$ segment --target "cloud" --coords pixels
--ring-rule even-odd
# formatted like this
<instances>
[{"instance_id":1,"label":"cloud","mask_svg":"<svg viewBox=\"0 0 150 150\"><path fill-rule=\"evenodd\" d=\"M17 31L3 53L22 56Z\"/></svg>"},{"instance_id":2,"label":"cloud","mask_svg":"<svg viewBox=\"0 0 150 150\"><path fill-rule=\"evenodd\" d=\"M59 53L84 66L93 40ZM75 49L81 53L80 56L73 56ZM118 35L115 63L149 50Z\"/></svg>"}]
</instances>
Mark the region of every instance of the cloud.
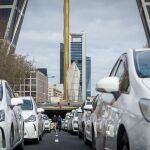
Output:
<instances>
[{"instance_id":1,"label":"cloud","mask_svg":"<svg viewBox=\"0 0 150 150\"><path fill-rule=\"evenodd\" d=\"M130 48L139 48L145 46L146 40L142 24L139 13L137 7L136 0L114 0L116 1L108 0L71 0L70 3L71 3L70 22L70 28L71 32L79 32L84 31L87 35L87 56L92 57L92 93L95 94L94 87L97 81L98 80L103 77L108 76L113 65L119 56L126 50ZM30 58L34 58L38 67L47 67L49 75L55 75L56 77L53 82L59 82L59 57L60 44L63 40L63 0L43 0L41 3L41 0L37 0L35 1L29 1L27 11L24 20L18 43L17 50L18 53L26 54L30 55Z\"/></svg>"}]
</instances>

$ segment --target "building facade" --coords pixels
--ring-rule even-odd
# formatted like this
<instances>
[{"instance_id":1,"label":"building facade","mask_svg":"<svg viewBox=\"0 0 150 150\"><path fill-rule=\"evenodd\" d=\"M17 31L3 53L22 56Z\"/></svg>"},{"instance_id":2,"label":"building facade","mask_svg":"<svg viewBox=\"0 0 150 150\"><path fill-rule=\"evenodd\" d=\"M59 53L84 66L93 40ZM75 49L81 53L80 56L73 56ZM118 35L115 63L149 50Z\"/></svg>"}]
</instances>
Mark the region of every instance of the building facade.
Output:
<instances>
[{"instance_id":1,"label":"building facade","mask_svg":"<svg viewBox=\"0 0 150 150\"><path fill-rule=\"evenodd\" d=\"M91 57L86 57L86 96L89 97L91 96Z\"/></svg>"},{"instance_id":2,"label":"building facade","mask_svg":"<svg viewBox=\"0 0 150 150\"><path fill-rule=\"evenodd\" d=\"M80 71L80 87L82 95L82 100L85 100L86 98L86 37L85 33L71 33L70 36L70 63L71 65L74 61L75 62ZM64 47L62 43L60 45L60 83L63 83L64 77L64 68L63 64L64 60L63 61L64 57Z\"/></svg>"},{"instance_id":3,"label":"building facade","mask_svg":"<svg viewBox=\"0 0 150 150\"><path fill-rule=\"evenodd\" d=\"M37 103L43 103L48 101L48 77L43 74L43 73L38 70L34 71L32 71L28 74L26 74L26 76L24 80L20 85L16 85L15 88L15 93L16 91L19 95L20 96L32 96Z\"/></svg>"},{"instance_id":4,"label":"building facade","mask_svg":"<svg viewBox=\"0 0 150 150\"><path fill-rule=\"evenodd\" d=\"M60 84L63 84L64 82L64 44L62 43L60 43Z\"/></svg>"},{"instance_id":5,"label":"building facade","mask_svg":"<svg viewBox=\"0 0 150 150\"><path fill-rule=\"evenodd\" d=\"M57 86L53 85L55 86L49 86L48 93L48 100L50 103L54 103L61 102L63 99L63 93L61 89L57 88Z\"/></svg>"},{"instance_id":6,"label":"building facade","mask_svg":"<svg viewBox=\"0 0 150 150\"><path fill-rule=\"evenodd\" d=\"M147 40L148 44L147 42L148 46L150 46L150 0L136 0L137 2L137 3L139 10L141 18L144 28Z\"/></svg>"},{"instance_id":7,"label":"building facade","mask_svg":"<svg viewBox=\"0 0 150 150\"><path fill-rule=\"evenodd\" d=\"M68 85L68 92L69 100L72 101L77 102L81 101L82 95L79 94L81 93L80 89L81 91L80 86L80 71L75 62L73 62L69 68L67 72L67 77L68 81L67 79L68 83L67 81Z\"/></svg>"},{"instance_id":8,"label":"building facade","mask_svg":"<svg viewBox=\"0 0 150 150\"><path fill-rule=\"evenodd\" d=\"M15 51L19 35L21 28L25 13L28 2L28 0L0 0L0 44L4 44L8 50L8 52L14 53L13 52Z\"/></svg>"}]
</instances>

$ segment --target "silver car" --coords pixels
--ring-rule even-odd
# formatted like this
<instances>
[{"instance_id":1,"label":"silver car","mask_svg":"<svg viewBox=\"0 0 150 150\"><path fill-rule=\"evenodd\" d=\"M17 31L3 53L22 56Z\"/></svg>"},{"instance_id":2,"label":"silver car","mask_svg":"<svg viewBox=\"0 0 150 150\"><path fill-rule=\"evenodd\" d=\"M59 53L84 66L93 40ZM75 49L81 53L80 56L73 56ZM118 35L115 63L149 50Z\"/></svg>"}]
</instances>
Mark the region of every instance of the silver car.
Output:
<instances>
[{"instance_id":1,"label":"silver car","mask_svg":"<svg viewBox=\"0 0 150 150\"><path fill-rule=\"evenodd\" d=\"M99 101L106 102L110 106L107 105L99 117L99 121L97 124L98 127L97 130L98 133L96 139L97 150L107 149L112 150L150 150L150 146L149 142L150 136L150 49L138 49L140 50L134 49L136 50L130 50L123 54L118 60L112 70L109 77L103 79L98 82L96 86L97 91L102 92L99 96Z\"/></svg>"}]
</instances>

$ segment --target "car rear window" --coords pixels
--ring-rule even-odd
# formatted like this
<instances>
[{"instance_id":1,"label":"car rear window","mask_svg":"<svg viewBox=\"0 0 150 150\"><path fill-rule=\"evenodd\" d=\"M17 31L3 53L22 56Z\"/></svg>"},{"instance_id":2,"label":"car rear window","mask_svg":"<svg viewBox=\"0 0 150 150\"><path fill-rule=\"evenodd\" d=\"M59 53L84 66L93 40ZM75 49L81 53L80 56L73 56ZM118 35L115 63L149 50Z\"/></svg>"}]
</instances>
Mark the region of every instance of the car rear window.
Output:
<instances>
[{"instance_id":1,"label":"car rear window","mask_svg":"<svg viewBox=\"0 0 150 150\"><path fill-rule=\"evenodd\" d=\"M23 103L21 107L22 107L22 110L33 110L33 105L31 100L27 100L23 99Z\"/></svg>"},{"instance_id":2,"label":"car rear window","mask_svg":"<svg viewBox=\"0 0 150 150\"><path fill-rule=\"evenodd\" d=\"M3 90L1 82L0 84L0 101L2 101L3 94Z\"/></svg>"},{"instance_id":3,"label":"car rear window","mask_svg":"<svg viewBox=\"0 0 150 150\"><path fill-rule=\"evenodd\" d=\"M150 78L150 51L137 51L139 52L135 52L134 57L135 62L135 66L138 76L142 78Z\"/></svg>"},{"instance_id":4,"label":"car rear window","mask_svg":"<svg viewBox=\"0 0 150 150\"><path fill-rule=\"evenodd\" d=\"M43 116L44 121L45 120L46 120L50 119L46 116Z\"/></svg>"}]
</instances>

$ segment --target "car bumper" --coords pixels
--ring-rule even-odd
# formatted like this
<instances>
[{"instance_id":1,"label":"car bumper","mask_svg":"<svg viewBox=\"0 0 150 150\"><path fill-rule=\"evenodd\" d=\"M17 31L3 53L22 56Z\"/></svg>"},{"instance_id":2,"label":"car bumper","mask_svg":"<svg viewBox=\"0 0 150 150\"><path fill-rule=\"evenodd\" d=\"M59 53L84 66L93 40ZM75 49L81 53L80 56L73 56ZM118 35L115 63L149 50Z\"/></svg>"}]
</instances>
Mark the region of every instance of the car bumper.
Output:
<instances>
[{"instance_id":1,"label":"car bumper","mask_svg":"<svg viewBox=\"0 0 150 150\"><path fill-rule=\"evenodd\" d=\"M50 125L45 125L44 128L45 131L49 131L50 129Z\"/></svg>"},{"instance_id":2,"label":"car bumper","mask_svg":"<svg viewBox=\"0 0 150 150\"><path fill-rule=\"evenodd\" d=\"M36 124L36 122L28 122L30 123L25 123L24 126L24 139L35 139L39 137L38 132L38 128Z\"/></svg>"},{"instance_id":3,"label":"car bumper","mask_svg":"<svg viewBox=\"0 0 150 150\"><path fill-rule=\"evenodd\" d=\"M78 132L78 124L74 124L73 127L73 132Z\"/></svg>"}]
</instances>

